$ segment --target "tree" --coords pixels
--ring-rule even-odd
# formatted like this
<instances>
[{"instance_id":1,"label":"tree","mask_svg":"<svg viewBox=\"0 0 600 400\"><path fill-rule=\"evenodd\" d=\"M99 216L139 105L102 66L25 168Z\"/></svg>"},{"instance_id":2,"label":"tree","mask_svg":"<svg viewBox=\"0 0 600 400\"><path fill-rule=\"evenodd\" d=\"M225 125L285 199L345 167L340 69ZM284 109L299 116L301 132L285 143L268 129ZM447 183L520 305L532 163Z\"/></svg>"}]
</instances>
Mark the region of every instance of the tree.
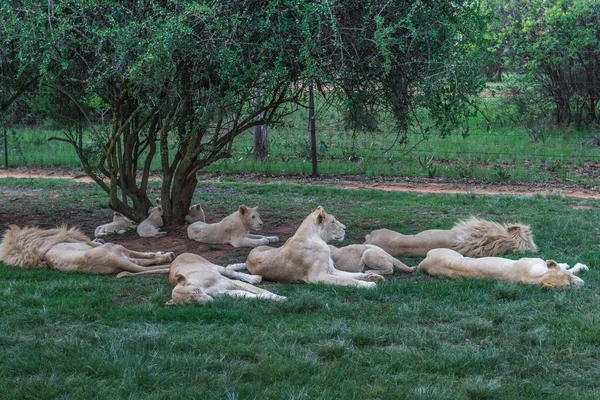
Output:
<instances>
[{"instance_id":1,"label":"tree","mask_svg":"<svg viewBox=\"0 0 600 400\"><path fill-rule=\"evenodd\" d=\"M146 190L151 169L159 163L162 177L161 197L167 224L182 221L190 204L197 181L196 172L213 162L230 156L234 138L255 126L277 123L300 105L308 81L321 88L328 87L353 105L394 115L402 129L416 119L418 107L427 109L442 129L447 129L468 112L469 98L481 85L474 68L465 63L482 30L475 2L401 1L382 3L373 1L215 1L201 2L178 0L156 2L69 0L43 3L12 1L0 4L0 12L14 15L5 32L19 50L17 58L37 66L39 87L51 89L74 105L88 125L90 136L82 145L71 132L55 139L71 143L87 173L108 193L111 207L139 221L144 218L150 203ZM112 125L105 130L94 123L97 99L111 111ZM141 181L136 181L137 171L141 171Z\"/></svg>"},{"instance_id":2,"label":"tree","mask_svg":"<svg viewBox=\"0 0 600 400\"><path fill-rule=\"evenodd\" d=\"M514 0L506 3L506 11L510 16L505 25L501 39L508 51L507 64L514 70L523 74L526 84L537 89L543 98L550 99L553 104L555 124L581 124L599 122L598 105L600 98L600 28L600 3L595 0L554 0L541 2L534 0Z\"/></svg>"}]
</instances>

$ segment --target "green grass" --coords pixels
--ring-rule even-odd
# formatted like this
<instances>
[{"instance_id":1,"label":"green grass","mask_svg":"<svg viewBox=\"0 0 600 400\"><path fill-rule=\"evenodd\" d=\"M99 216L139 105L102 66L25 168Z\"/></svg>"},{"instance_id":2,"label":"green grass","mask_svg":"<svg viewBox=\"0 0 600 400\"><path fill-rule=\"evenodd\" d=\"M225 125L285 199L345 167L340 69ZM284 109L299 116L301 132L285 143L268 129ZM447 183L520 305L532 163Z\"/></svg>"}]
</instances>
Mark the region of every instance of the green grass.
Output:
<instances>
[{"instance_id":1,"label":"green grass","mask_svg":"<svg viewBox=\"0 0 600 400\"><path fill-rule=\"evenodd\" d=\"M599 151L597 129L558 128L544 125L543 121L527 122L516 105L506 97L486 97L481 99L481 112L469 120L469 132L467 136L456 134L441 138L434 127L426 137L415 127L411 128L405 141L400 140L391 121L381 120L377 132L354 132L345 128L343 116L335 108L319 109L317 116L319 173L324 175L339 174L352 174L421 177L472 178L494 181L552 181L596 184L600 183ZM249 131L237 137L233 147L232 157L215 163L205 169L215 172L252 172L272 174L289 173L311 173L310 143L307 127L307 110L302 109L287 118L284 122L269 128L270 155L265 161L254 161L252 154L252 135ZM78 167L79 162L69 144L58 142L47 142L47 137L60 135L59 131L23 128L14 130L9 136L9 165L14 166L28 165L35 166ZM424 114L422 126L427 128L431 123ZM159 169L159 160L155 159L152 167Z\"/></svg>"},{"instance_id":2,"label":"green grass","mask_svg":"<svg viewBox=\"0 0 600 400\"><path fill-rule=\"evenodd\" d=\"M499 221L519 221L532 226L540 256L572 264L578 261L591 265L591 270L580 275L586 281L583 288L557 292L529 286L487 281L437 279L420 273L390 278L373 290L306 284L302 285L264 284L269 290L289 298L283 303L222 298L206 306L165 307L171 288L166 278L120 279L0 266L0 391L4 398L45 398L242 399L469 399L564 398L593 399L600 397L600 307L598 293L600 256L599 201L547 196L427 195L289 185L214 184L200 183L194 200L200 201L207 212L232 209L241 203L261 206L266 232L275 225L295 225L319 204L348 226L348 243L358 242L372 229L386 227L411 234L429 228L450 228L458 218L473 215ZM31 208L44 222L49 213L69 214L73 220L106 215L104 195L94 185L57 181L5 179L0 180L0 222L21 223L17 218ZM419 258L403 258L408 265L417 265Z\"/></svg>"}]
</instances>

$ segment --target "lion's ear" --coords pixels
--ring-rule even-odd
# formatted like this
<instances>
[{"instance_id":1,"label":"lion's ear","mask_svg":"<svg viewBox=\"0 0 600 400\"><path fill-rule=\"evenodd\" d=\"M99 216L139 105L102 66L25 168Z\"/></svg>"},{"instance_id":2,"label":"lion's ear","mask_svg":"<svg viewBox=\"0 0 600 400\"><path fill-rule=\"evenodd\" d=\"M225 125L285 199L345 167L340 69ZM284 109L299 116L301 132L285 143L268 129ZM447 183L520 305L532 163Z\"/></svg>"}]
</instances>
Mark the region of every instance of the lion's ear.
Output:
<instances>
[{"instance_id":1,"label":"lion's ear","mask_svg":"<svg viewBox=\"0 0 600 400\"><path fill-rule=\"evenodd\" d=\"M156 201L156 203L159 207L161 204L161 199L157 198Z\"/></svg>"},{"instance_id":2,"label":"lion's ear","mask_svg":"<svg viewBox=\"0 0 600 400\"><path fill-rule=\"evenodd\" d=\"M317 210L318 214L316 217L316 224L318 225L322 224L325 220L326 218L326 214L324 210L321 206L318 206L316 212Z\"/></svg>"},{"instance_id":3,"label":"lion's ear","mask_svg":"<svg viewBox=\"0 0 600 400\"><path fill-rule=\"evenodd\" d=\"M247 207L244 205L240 205L239 209L239 213L242 215L245 215L248 211L248 207Z\"/></svg>"},{"instance_id":4,"label":"lion's ear","mask_svg":"<svg viewBox=\"0 0 600 400\"><path fill-rule=\"evenodd\" d=\"M167 302L166 301L166 305L175 305L175 303L172 299Z\"/></svg>"},{"instance_id":5,"label":"lion's ear","mask_svg":"<svg viewBox=\"0 0 600 400\"><path fill-rule=\"evenodd\" d=\"M195 208L196 210L200 210L201 208L200 204L196 204Z\"/></svg>"},{"instance_id":6,"label":"lion's ear","mask_svg":"<svg viewBox=\"0 0 600 400\"><path fill-rule=\"evenodd\" d=\"M513 233L517 232L521 230L521 226L517 225L512 225L507 228L507 230L509 233Z\"/></svg>"},{"instance_id":7,"label":"lion's ear","mask_svg":"<svg viewBox=\"0 0 600 400\"><path fill-rule=\"evenodd\" d=\"M163 212L163 210L162 206L158 205L160 206L157 206L156 208L159 212Z\"/></svg>"},{"instance_id":8,"label":"lion's ear","mask_svg":"<svg viewBox=\"0 0 600 400\"><path fill-rule=\"evenodd\" d=\"M548 269L559 269L559 267L557 263L553 260L547 260L546 263Z\"/></svg>"},{"instance_id":9,"label":"lion's ear","mask_svg":"<svg viewBox=\"0 0 600 400\"><path fill-rule=\"evenodd\" d=\"M115 217L121 217L122 215L122 214L118 212L114 212L113 215Z\"/></svg>"},{"instance_id":10,"label":"lion's ear","mask_svg":"<svg viewBox=\"0 0 600 400\"><path fill-rule=\"evenodd\" d=\"M184 286L186 284L187 280L185 276L180 274L177 274L175 278L178 285L180 285Z\"/></svg>"}]
</instances>

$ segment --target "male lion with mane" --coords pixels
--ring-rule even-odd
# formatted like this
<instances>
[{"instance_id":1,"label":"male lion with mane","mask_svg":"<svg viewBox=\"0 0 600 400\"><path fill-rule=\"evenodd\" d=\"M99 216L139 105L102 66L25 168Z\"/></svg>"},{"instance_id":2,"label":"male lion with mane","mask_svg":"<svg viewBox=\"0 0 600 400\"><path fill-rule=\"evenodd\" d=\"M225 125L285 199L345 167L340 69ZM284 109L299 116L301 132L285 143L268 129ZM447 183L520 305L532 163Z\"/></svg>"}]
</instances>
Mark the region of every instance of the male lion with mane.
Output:
<instances>
[{"instance_id":1,"label":"male lion with mane","mask_svg":"<svg viewBox=\"0 0 600 400\"><path fill-rule=\"evenodd\" d=\"M461 220L450 230L427 230L414 235L404 235L388 229L379 229L366 236L365 244L371 244L380 247L393 256L405 256L422 257L426 256L428 251L437 248L448 248L456 251L463 255L473 257L496 256L516 252L538 251L533 240L530 227L525 225L517 224L502 224L472 217L467 220Z\"/></svg>"},{"instance_id":2,"label":"male lion with mane","mask_svg":"<svg viewBox=\"0 0 600 400\"><path fill-rule=\"evenodd\" d=\"M315 211L307 216L294 235L280 248L261 246L254 249L249 254L245 265L250 273L260 275L265 279L277 282L321 282L329 284L373 288L377 285L373 281L381 281L385 279L379 275L348 272L337 270L334 266L329 247L326 242L330 240L343 240L345 235L345 226L338 221L334 216L326 213L320 205ZM236 264L237 267L245 264Z\"/></svg>"},{"instance_id":3,"label":"male lion with mane","mask_svg":"<svg viewBox=\"0 0 600 400\"><path fill-rule=\"evenodd\" d=\"M441 275L450 278L462 277L466 278L489 279L528 284L539 285L545 288L553 288L560 289L572 286L582 286L585 282L574 274L582 270L587 272L588 268L585 264L578 263L570 270L568 264L559 264L552 260L544 260L540 258L523 258L516 260L497 257L470 258L464 257L457 252L449 249L434 249L429 251L426 258L418 265L417 269L432 275Z\"/></svg>"},{"instance_id":4,"label":"male lion with mane","mask_svg":"<svg viewBox=\"0 0 600 400\"><path fill-rule=\"evenodd\" d=\"M9 265L20 267L39 268L48 268L66 272L71 271L96 274L110 274L124 271L139 272L165 268L165 264L153 267L143 267L149 265L170 263L174 258L174 253L152 252L137 252L129 250L122 246L110 243L102 244L92 243L87 236L75 228L67 229L65 226L53 229L43 229L32 227L19 228L15 225L10 225L0 244L0 260Z\"/></svg>"}]
</instances>

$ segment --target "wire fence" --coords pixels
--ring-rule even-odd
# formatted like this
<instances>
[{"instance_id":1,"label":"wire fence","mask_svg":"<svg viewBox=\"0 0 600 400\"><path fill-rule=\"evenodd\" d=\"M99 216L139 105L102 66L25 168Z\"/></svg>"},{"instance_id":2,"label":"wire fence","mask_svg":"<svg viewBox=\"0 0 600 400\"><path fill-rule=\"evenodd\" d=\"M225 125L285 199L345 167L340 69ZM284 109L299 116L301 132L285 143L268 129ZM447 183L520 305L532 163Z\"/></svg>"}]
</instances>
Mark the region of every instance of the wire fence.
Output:
<instances>
[{"instance_id":1,"label":"wire fence","mask_svg":"<svg viewBox=\"0 0 600 400\"><path fill-rule=\"evenodd\" d=\"M319 174L349 174L459 178L474 178L497 181L517 180L532 181L556 181L595 184L600 183L600 132L597 127L592 126L585 129L545 127L540 124L521 124L497 116L503 114L501 109L492 119L474 118L469 124L468 135L452 134L441 138L433 129L426 134L416 127L402 134L393 129L393 124L382 122L378 128L369 132L346 130L343 115L333 110L317 110L317 157ZM232 157L208 166L208 170L222 172L251 172L273 174L311 174L311 149L307 113L301 110L283 123L268 128L269 153L267 159L255 160L253 152L251 130L239 136L234 143ZM9 166L46 166L78 168L79 162L72 148L66 143L47 141L51 137L61 133L55 124L44 129L42 125L34 122L26 127L9 127L5 134L0 135L0 150L6 145Z\"/></svg>"}]
</instances>

